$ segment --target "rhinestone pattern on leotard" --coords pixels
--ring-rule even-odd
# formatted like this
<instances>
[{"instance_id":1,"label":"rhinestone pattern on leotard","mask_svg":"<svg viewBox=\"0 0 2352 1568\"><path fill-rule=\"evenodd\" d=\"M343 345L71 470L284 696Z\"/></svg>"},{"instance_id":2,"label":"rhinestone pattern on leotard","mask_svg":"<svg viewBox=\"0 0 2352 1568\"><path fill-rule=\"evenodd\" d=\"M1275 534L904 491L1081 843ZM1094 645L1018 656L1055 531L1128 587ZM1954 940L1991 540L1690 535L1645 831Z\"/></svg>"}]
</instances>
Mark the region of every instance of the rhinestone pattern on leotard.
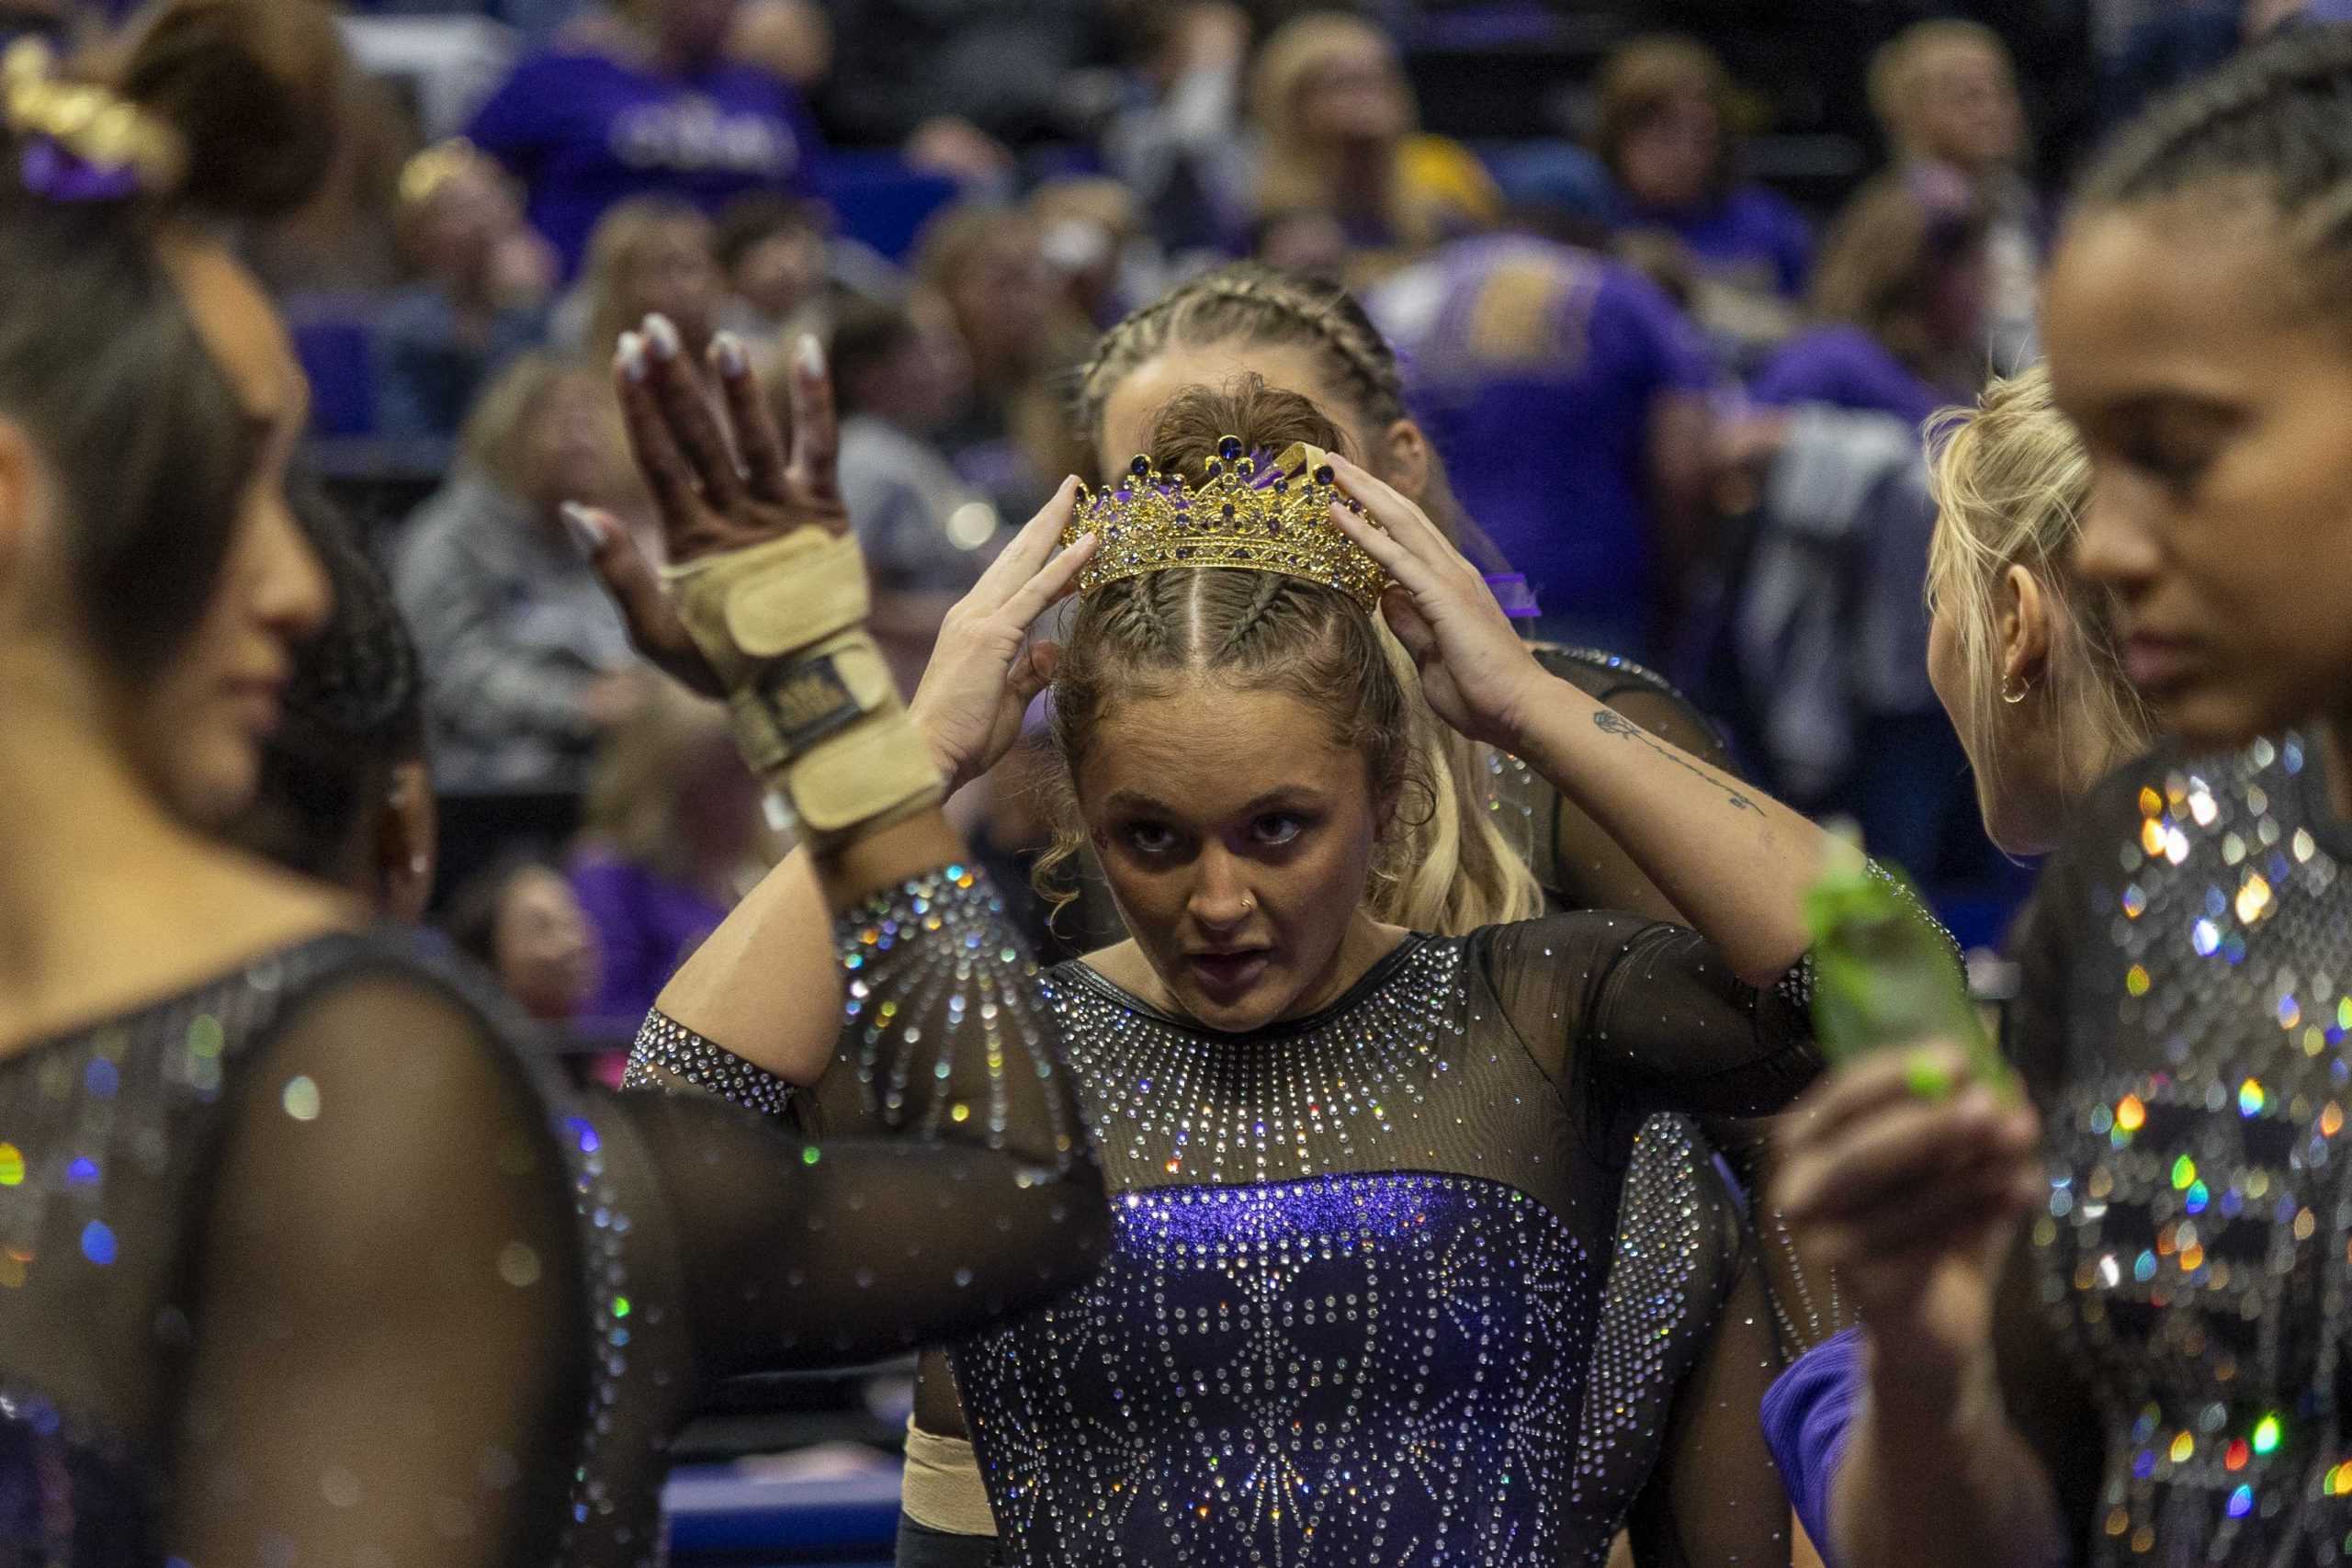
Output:
<instances>
[{"instance_id":1,"label":"rhinestone pattern on leotard","mask_svg":"<svg viewBox=\"0 0 2352 1568\"><path fill-rule=\"evenodd\" d=\"M17 1325L19 1346L56 1330L48 1314L70 1312L73 1336L106 1359L100 1382L80 1393L40 1386L13 1364L0 1375L0 1539L39 1562L88 1568L158 1561L152 1531L165 1456L147 1441L127 1409L95 1409L101 1389L169 1390L195 1337L189 1250L209 1208L209 1177L228 1120L224 1104L293 1003L351 972L411 971L424 984L480 1000L478 989L403 936L388 934L325 937L262 959L211 985L0 1062L0 1318ZM603 1444L616 1409L642 1397L662 1369L629 1362L626 1316L663 1311L633 1276L625 1242L632 1224L604 1165L598 1123L549 1079L537 1077L577 1200L584 1293L594 1331L583 1440L560 1562L644 1563L659 1558L658 1500L635 1469L615 1470ZM321 1106L316 1087L300 1076L288 1081L272 1112L299 1120L366 1112L363 1107ZM518 1289L538 1280L539 1261L526 1249L500 1262ZM322 1457L319 1483L328 1495L354 1483ZM514 1456L485 1450L485 1475L515 1464Z\"/></svg>"},{"instance_id":2,"label":"rhinestone pattern on leotard","mask_svg":"<svg viewBox=\"0 0 2352 1568\"><path fill-rule=\"evenodd\" d=\"M1659 1415L1715 1304L1682 1299L1698 1238L1697 1162L1687 1122L1656 1117L1636 1142L1631 1179L1644 1195L1628 1286L1651 1297L1612 1312L1611 1332L1596 1337L1617 1185L1574 1156L1577 1138L1558 1095L1499 1019L1461 942L1419 939L1375 970L1349 999L1302 1025L1244 1037L1211 1036L1152 1011L1075 965L1053 973L1053 997L1114 1192L1113 1252L1091 1287L956 1350L954 1364L1011 1563L1065 1564L1548 1564L1604 1561L1616 1523L1657 1458ZM1580 1446L1596 1396L1611 1406Z\"/></svg>"},{"instance_id":3,"label":"rhinestone pattern on leotard","mask_svg":"<svg viewBox=\"0 0 2352 1568\"><path fill-rule=\"evenodd\" d=\"M1001 1149L1018 1101L1043 1109L1051 1145L1015 1150L1062 1174L1083 1154L1083 1130L1069 1124L1061 1100L1044 1091L1062 1069L1048 1048L1036 965L1012 939L1002 901L986 874L958 863L876 892L836 919L832 939L846 976L842 1027L831 1089L854 1100L854 1120L868 1127L962 1139ZM677 1023L656 1009L633 1043L625 1089L688 1085L773 1116L801 1109L791 1085ZM959 1045L968 1018L978 1021L978 1041Z\"/></svg>"},{"instance_id":4,"label":"rhinestone pattern on leotard","mask_svg":"<svg viewBox=\"0 0 2352 1568\"><path fill-rule=\"evenodd\" d=\"M2091 818L2110 830L2052 876L2036 937L2056 953L2047 996L2035 998L2035 953L2027 952L2029 1023L2020 1054L2057 1053L2063 1087L2045 1109L2052 1176L2048 1208L2033 1225L2049 1293L2090 1360L2106 1433L2107 1475L2091 1526L2098 1556L2107 1562L2328 1563L2352 1552L2352 1441L2345 1428L2347 1237L2352 1235L2352 1161L2342 1133L2352 1099L2352 894L2340 825L2329 822L2314 759L2291 737L2227 757L2155 765L2120 784L2111 808Z\"/></svg>"}]
</instances>

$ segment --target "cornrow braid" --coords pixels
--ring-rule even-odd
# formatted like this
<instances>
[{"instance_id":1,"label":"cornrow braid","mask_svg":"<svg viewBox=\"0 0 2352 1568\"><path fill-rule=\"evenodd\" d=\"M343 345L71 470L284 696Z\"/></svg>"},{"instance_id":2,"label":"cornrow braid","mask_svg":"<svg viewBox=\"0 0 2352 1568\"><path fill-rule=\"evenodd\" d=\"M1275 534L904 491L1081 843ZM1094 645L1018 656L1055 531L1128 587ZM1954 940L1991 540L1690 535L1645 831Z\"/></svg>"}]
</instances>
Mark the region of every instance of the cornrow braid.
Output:
<instances>
[{"instance_id":1,"label":"cornrow braid","mask_svg":"<svg viewBox=\"0 0 2352 1568\"><path fill-rule=\"evenodd\" d=\"M1279 601L1283 601L1292 580L1272 573L1260 573L1253 592L1210 659L1218 664L1238 658L1249 650L1271 617Z\"/></svg>"},{"instance_id":2,"label":"cornrow braid","mask_svg":"<svg viewBox=\"0 0 2352 1568\"><path fill-rule=\"evenodd\" d=\"M1359 302L1343 288L1249 261L1204 273L1110 328L1078 377L1077 416L1090 442L1099 439L1103 409L1113 388L1135 368L1174 344L1198 346L1220 343L1293 344L1319 352L1370 419L1382 425L1405 416L1403 385L1394 354Z\"/></svg>"},{"instance_id":3,"label":"cornrow braid","mask_svg":"<svg viewBox=\"0 0 2352 1568\"><path fill-rule=\"evenodd\" d=\"M1170 580L1159 577L1148 577L1139 581L1131 605L1132 613L1146 629L1149 639L1148 646L1157 651L1173 652L1181 648L1182 640L1160 600L1169 591Z\"/></svg>"},{"instance_id":4,"label":"cornrow braid","mask_svg":"<svg viewBox=\"0 0 2352 1568\"><path fill-rule=\"evenodd\" d=\"M2258 183L2307 245L2322 253L2352 247L2352 27L2326 26L2296 29L2244 53L2222 69L2167 96L2133 122L2089 172L2079 191L2084 206L2115 206L2152 200L2219 180L2248 179Z\"/></svg>"},{"instance_id":5,"label":"cornrow braid","mask_svg":"<svg viewBox=\"0 0 2352 1568\"><path fill-rule=\"evenodd\" d=\"M1100 610L1106 631L1139 649L1161 656L1174 649L1176 641L1159 606L1154 602L1156 586L1162 581L1156 576L1132 578L1108 585L1103 591Z\"/></svg>"}]
</instances>

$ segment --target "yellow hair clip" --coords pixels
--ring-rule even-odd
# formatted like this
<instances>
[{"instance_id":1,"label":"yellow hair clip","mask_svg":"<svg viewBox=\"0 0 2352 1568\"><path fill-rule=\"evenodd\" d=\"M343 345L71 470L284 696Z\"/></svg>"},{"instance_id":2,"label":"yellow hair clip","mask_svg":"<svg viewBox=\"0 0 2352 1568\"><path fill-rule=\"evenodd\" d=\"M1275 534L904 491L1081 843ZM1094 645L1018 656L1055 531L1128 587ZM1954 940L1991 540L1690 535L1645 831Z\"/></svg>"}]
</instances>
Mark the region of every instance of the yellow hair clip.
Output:
<instances>
[{"instance_id":1,"label":"yellow hair clip","mask_svg":"<svg viewBox=\"0 0 2352 1568\"><path fill-rule=\"evenodd\" d=\"M19 40L0 56L0 116L9 130L29 141L19 171L28 190L62 202L121 200L141 193L164 194L176 187L186 168L187 150L180 135L106 87L60 80L54 75L54 57L44 43L31 39Z\"/></svg>"}]
</instances>

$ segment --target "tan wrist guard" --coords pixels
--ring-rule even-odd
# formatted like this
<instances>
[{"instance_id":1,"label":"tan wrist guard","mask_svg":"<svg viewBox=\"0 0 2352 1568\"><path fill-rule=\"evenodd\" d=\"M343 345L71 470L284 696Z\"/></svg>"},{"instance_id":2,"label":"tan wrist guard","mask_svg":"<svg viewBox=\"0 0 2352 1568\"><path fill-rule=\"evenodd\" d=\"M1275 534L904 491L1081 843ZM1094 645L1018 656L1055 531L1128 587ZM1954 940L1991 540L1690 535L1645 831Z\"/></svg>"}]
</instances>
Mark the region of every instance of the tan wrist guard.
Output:
<instances>
[{"instance_id":1,"label":"tan wrist guard","mask_svg":"<svg viewBox=\"0 0 2352 1568\"><path fill-rule=\"evenodd\" d=\"M735 735L748 765L779 792L801 825L819 837L835 837L878 818L899 818L942 797L944 788L927 748L903 709L887 665L864 626L869 598L862 555L854 537L806 527L775 540L664 570L685 627L727 685Z\"/></svg>"}]
</instances>

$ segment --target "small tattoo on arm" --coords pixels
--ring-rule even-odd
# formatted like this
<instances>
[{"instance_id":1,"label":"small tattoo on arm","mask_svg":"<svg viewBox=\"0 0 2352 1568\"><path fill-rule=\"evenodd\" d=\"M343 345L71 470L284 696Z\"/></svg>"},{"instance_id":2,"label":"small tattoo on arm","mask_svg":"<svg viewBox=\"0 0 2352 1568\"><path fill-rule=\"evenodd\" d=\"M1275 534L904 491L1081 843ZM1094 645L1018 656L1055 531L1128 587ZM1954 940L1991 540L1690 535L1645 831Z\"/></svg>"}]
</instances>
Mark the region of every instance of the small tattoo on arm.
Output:
<instances>
[{"instance_id":1,"label":"small tattoo on arm","mask_svg":"<svg viewBox=\"0 0 2352 1568\"><path fill-rule=\"evenodd\" d=\"M1612 709L1602 707L1592 715L1595 727L1609 735L1636 739L1657 754L1711 784L1717 782L1681 753L1659 742L1637 726ZM1736 809L1761 814L1761 807L1745 795L1733 791L1726 795L1726 803Z\"/></svg>"}]
</instances>

